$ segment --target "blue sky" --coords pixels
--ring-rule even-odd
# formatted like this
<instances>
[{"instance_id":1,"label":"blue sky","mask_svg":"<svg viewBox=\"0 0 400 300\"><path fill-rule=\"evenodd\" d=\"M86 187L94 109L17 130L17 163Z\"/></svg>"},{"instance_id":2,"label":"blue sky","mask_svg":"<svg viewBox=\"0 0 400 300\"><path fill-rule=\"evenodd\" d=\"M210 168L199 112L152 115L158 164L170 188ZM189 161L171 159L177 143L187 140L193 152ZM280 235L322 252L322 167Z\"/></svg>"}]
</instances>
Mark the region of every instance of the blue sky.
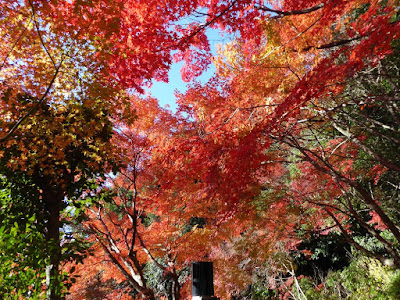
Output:
<instances>
[{"instance_id":1,"label":"blue sky","mask_svg":"<svg viewBox=\"0 0 400 300\"><path fill-rule=\"evenodd\" d=\"M186 87L188 83L183 82L181 77L180 70L183 64L181 61L181 63L173 64L169 73L169 83L161 82L154 82L152 87L150 90L152 96L158 98L160 106L164 107L165 105L169 105L171 110L175 111L176 109L175 97L174 94L175 90L182 92L186 91L187 89ZM202 82L206 82L214 73L215 69L214 65L210 65L207 71L200 76L198 80Z\"/></svg>"},{"instance_id":2,"label":"blue sky","mask_svg":"<svg viewBox=\"0 0 400 300\"><path fill-rule=\"evenodd\" d=\"M184 62L180 62L172 65L169 74L169 83L159 82L153 82L153 86L150 90L152 96L157 98L159 100L160 106L164 107L165 105L169 105L171 110L176 111L176 105L174 91L177 90L183 92L187 90L187 83L183 82L180 74L180 70ZM207 29L206 33L210 41L211 49L213 55L217 54L216 53L216 44L226 43L229 39L228 37L222 37L218 30L211 29ZM202 82L206 82L215 72L215 67L211 64L207 70L204 74L197 79Z\"/></svg>"}]
</instances>

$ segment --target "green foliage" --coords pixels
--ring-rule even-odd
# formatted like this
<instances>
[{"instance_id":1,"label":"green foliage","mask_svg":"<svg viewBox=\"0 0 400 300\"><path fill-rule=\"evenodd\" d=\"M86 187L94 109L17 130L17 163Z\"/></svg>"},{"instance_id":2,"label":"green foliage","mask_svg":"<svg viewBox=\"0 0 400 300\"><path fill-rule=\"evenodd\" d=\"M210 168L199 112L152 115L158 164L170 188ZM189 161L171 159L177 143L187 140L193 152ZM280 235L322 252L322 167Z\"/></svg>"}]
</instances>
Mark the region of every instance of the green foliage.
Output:
<instances>
[{"instance_id":1,"label":"green foliage","mask_svg":"<svg viewBox=\"0 0 400 300\"><path fill-rule=\"evenodd\" d=\"M149 227L153 222L156 222L160 220L160 217L154 214L150 213L146 214L142 214L140 217L142 223L145 227Z\"/></svg>"},{"instance_id":2,"label":"green foliage","mask_svg":"<svg viewBox=\"0 0 400 300\"><path fill-rule=\"evenodd\" d=\"M200 217L191 217L188 224L185 225L182 234L184 234L190 232L193 228L193 227L197 226L199 228L203 228L206 226L207 222L208 221L204 218Z\"/></svg>"},{"instance_id":3,"label":"green foliage","mask_svg":"<svg viewBox=\"0 0 400 300\"><path fill-rule=\"evenodd\" d=\"M331 270L338 270L348 265L349 261L349 254L351 249L344 237L336 232L331 232L331 233L324 235L315 234L307 239L303 240L301 244L296 248L300 251L293 253L297 266L298 266L296 274L300 275L311 276L315 278L324 274L325 275ZM310 257L306 257L302 250L308 250L312 253Z\"/></svg>"},{"instance_id":4,"label":"green foliage","mask_svg":"<svg viewBox=\"0 0 400 300\"><path fill-rule=\"evenodd\" d=\"M389 284L389 277L388 270L382 266L379 262L373 259L365 257L360 257L352 262L349 267L343 270L340 275L341 283L349 295L349 299L360 299L360 297L364 297L364 299L370 298L379 299L387 299L388 296L385 290L385 285Z\"/></svg>"},{"instance_id":5,"label":"green foliage","mask_svg":"<svg viewBox=\"0 0 400 300\"><path fill-rule=\"evenodd\" d=\"M148 285L155 293L159 297L163 296L168 298L166 299L172 299L172 278L168 277L165 272L161 269L154 263L148 261L145 266L143 271ZM179 274L178 281L181 286L188 280L190 273L190 267L185 267ZM163 264L163 261L161 259L157 259L159 263Z\"/></svg>"},{"instance_id":6,"label":"green foliage","mask_svg":"<svg viewBox=\"0 0 400 300\"><path fill-rule=\"evenodd\" d=\"M263 286L257 283L250 285L246 291L241 293L238 295L232 295L232 300L239 299L250 299L255 300L274 299L278 299L278 294L277 290L269 289L267 289Z\"/></svg>"},{"instance_id":7,"label":"green foliage","mask_svg":"<svg viewBox=\"0 0 400 300\"><path fill-rule=\"evenodd\" d=\"M43 294L43 287L46 283L45 268L55 256L59 262L74 261L80 262L86 254L88 245L82 234L76 234L76 227L84 218L84 213L87 208L97 201L111 197L107 191L100 193L99 183L107 170L116 167L110 154L106 158L106 153L109 149L112 129L107 113L99 103L90 107L71 102L63 109L45 104L41 109L40 114L34 115L27 121L26 127L11 143L19 144L8 148L2 144L0 150L6 150L0 160L0 227L3 233L0 237L0 295L15 295L34 296ZM68 275L59 273L60 280L51 281L50 286L61 293L66 293L70 283ZM50 228L58 227L60 231L59 237L49 237ZM57 220L56 224L50 224L51 217L56 213L61 215L61 220ZM98 124L98 128L86 125L91 123ZM19 167L18 161L25 161ZM50 207L56 207L55 212Z\"/></svg>"},{"instance_id":8,"label":"green foliage","mask_svg":"<svg viewBox=\"0 0 400 300\"><path fill-rule=\"evenodd\" d=\"M27 297L28 295L37 299L43 295L42 288L45 278L45 269L47 262L47 256L43 249L47 243L43 235L43 225L38 220L41 215L41 211L38 206L34 207L30 201L37 194L31 183L20 174L20 183L26 184L14 185L6 181L4 177L0 177L0 295L5 299L21 296ZM13 201L16 199L20 201Z\"/></svg>"},{"instance_id":9,"label":"green foliage","mask_svg":"<svg viewBox=\"0 0 400 300\"><path fill-rule=\"evenodd\" d=\"M399 282L400 284L400 270L396 270L384 265L375 259L358 254L351 262L349 266L341 270L328 272L322 283L318 284L309 277L304 277L298 280L303 292L308 299L369 299L383 300L390 299L394 300L399 299L400 295Z\"/></svg>"},{"instance_id":10,"label":"green foliage","mask_svg":"<svg viewBox=\"0 0 400 300\"><path fill-rule=\"evenodd\" d=\"M394 299L400 299L400 270L396 270L392 275L387 289L388 295Z\"/></svg>"}]
</instances>

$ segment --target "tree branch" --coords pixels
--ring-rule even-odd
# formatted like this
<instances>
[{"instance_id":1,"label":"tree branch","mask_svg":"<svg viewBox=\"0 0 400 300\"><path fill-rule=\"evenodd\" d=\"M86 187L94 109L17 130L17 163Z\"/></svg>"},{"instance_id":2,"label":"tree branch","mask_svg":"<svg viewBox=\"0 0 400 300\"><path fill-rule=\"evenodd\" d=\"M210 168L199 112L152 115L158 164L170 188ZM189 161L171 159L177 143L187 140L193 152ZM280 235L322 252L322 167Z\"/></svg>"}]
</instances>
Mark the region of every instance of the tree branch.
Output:
<instances>
[{"instance_id":1,"label":"tree branch","mask_svg":"<svg viewBox=\"0 0 400 300\"><path fill-rule=\"evenodd\" d=\"M348 234L346 230L342 225L339 220L335 217L333 213L327 209L324 210L328 213L328 214L334 221L337 226L343 234L348 242L353 245L356 249L368 255L368 256L377 258L380 262L384 263L386 259L385 258L385 257L379 254L370 251L363 247L358 243Z\"/></svg>"},{"instance_id":2,"label":"tree branch","mask_svg":"<svg viewBox=\"0 0 400 300\"><path fill-rule=\"evenodd\" d=\"M181 40L177 43L173 43L175 44L154 51L154 53L167 50L178 46L186 43L191 39L197 34L214 23L221 17L227 13L236 3L239 0L233 0L231 4L218 14L210 20L203 24L193 31L188 35L181 38Z\"/></svg>"},{"instance_id":3,"label":"tree branch","mask_svg":"<svg viewBox=\"0 0 400 300\"><path fill-rule=\"evenodd\" d=\"M319 4L309 8L298 10L286 11L282 11L269 8L265 6L257 6L256 8L263 11L274 13L280 16L284 16L297 15L307 14L318 10L324 7L324 4L322 3Z\"/></svg>"},{"instance_id":4,"label":"tree branch","mask_svg":"<svg viewBox=\"0 0 400 300\"><path fill-rule=\"evenodd\" d=\"M8 58L11 54L18 43L21 39L25 33L29 25L32 21L32 15L28 23L28 25L24 26L24 28L22 32L19 35L12 46L10 50L9 50L2 63L0 66L0 70L4 67Z\"/></svg>"},{"instance_id":5,"label":"tree branch","mask_svg":"<svg viewBox=\"0 0 400 300\"><path fill-rule=\"evenodd\" d=\"M44 101L47 95L49 94L52 87L57 77L61 67L64 60L62 58L62 60L57 68L45 92L39 100L39 101L35 103L35 104L23 117L19 119L4 137L0 138L0 143L2 143L9 138L18 127L31 115L35 112Z\"/></svg>"}]
</instances>

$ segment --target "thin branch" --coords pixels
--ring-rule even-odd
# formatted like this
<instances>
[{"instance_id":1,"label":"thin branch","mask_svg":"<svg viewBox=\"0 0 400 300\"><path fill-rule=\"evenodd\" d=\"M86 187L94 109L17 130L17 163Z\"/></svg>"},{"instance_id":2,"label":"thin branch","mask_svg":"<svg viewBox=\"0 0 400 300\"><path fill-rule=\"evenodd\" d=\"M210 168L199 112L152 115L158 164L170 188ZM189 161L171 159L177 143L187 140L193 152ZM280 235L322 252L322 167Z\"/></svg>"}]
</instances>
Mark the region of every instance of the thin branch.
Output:
<instances>
[{"instance_id":1,"label":"thin branch","mask_svg":"<svg viewBox=\"0 0 400 300\"><path fill-rule=\"evenodd\" d=\"M345 176L337 171L328 161L323 159L317 154L311 150L303 147L293 138L292 139L286 138L283 142L294 148L298 149L304 156L304 160L309 162L318 170L326 174L331 176L337 180L346 184L355 189L359 194L363 202L368 205L378 214L382 221L388 228L399 242L400 240L400 231L387 214L383 210L380 206L362 186L361 184ZM316 159L323 164L321 166L315 159Z\"/></svg>"},{"instance_id":2,"label":"thin branch","mask_svg":"<svg viewBox=\"0 0 400 300\"><path fill-rule=\"evenodd\" d=\"M147 248L144 243L144 242L139 234L137 234L138 239L143 250L153 263L162 270L164 270L167 268L162 265L155 259L151 253Z\"/></svg>"},{"instance_id":3,"label":"thin branch","mask_svg":"<svg viewBox=\"0 0 400 300\"><path fill-rule=\"evenodd\" d=\"M31 0L29 0L30 5L32 9L32 15L33 19L41 44L44 49L46 53L49 57L55 69L57 69L57 65L55 61L49 51L45 44L45 43L40 30L40 27L37 20L36 19L36 15L35 8Z\"/></svg>"},{"instance_id":4,"label":"thin branch","mask_svg":"<svg viewBox=\"0 0 400 300\"><path fill-rule=\"evenodd\" d=\"M350 39L345 39L337 41L329 42L331 43L324 44L317 46L309 46L302 49L300 50L303 51L308 51L312 49L316 49L320 50L332 48L347 44L351 42L356 40L360 40L362 37L360 36L355 37ZM292 51L296 52L298 51L294 50Z\"/></svg>"},{"instance_id":5,"label":"thin branch","mask_svg":"<svg viewBox=\"0 0 400 300\"><path fill-rule=\"evenodd\" d=\"M3 61L0 67L0 71L5 65L7 60L15 48L18 43L22 38L26 31L29 26L29 25L32 21L32 15L27 25L25 26L24 27L23 31L21 32L8 52Z\"/></svg>"},{"instance_id":6,"label":"thin branch","mask_svg":"<svg viewBox=\"0 0 400 300\"><path fill-rule=\"evenodd\" d=\"M239 110L253 110L259 108L272 107L276 107L282 105L280 104L266 104L264 105L257 105L246 107L238 107Z\"/></svg>"},{"instance_id":7,"label":"thin branch","mask_svg":"<svg viewBox=\"0 0 400 300\"><path fill-rule=\"evenodd\" d=\"M120 263L114 256L108 248L101 240L101 239L96 236L96 239L102 247L105 252L112 262L121 272L133 287L142 294L144 295L148 295L150 291L146 288L142 286L130 275Z\"/></svg>"},{"instance_id":8,"label":"thin branch","mask_svg":"<svg viewBox=\"0 0 400 300\"><path fill-rule=\"evenodd\" d=\"M236 108L234 112L219 126L213 130L209 132L202 134L201 138L202 137L204 137L212 134L220 129L228 123L230 122L230 121L240 109L238 108Z\"/></svg>"},{"instance_id":9,"label":"thin branch","mask_svg":"<svg viewBox=\"0 0 400 300\"><path fill-rule=\"evenodd\" d=\"M364 144L347 129L340 127L338 123L332 118L331 117L332 122L332 126L342 134L353 142L363 150L367 153L373 157L384 166L388 168L397 172L400 172L400 166L397 165L387 160L383 157Z\"/></svg>"},{"instance_id":10,"label":"thin branch","mask_svg":"<svg viewBox=\"0 0 400 300\"><path fill-rule=\"evenodd\" d=\"M214 23L220 18L224 15L235 5L238 0L233 0L232 3L221 12L213 18L205 23L201 25L195 30L193 31L188 35L182 38L179 42L166 47L164 47L153 52L155 53L177 47L177 46L185 44L187 42L200 32Z\"/></svg>"},{"instance_id":11,"label":"thin branch","mask_svg":"<svg viewBox=\"0 0 400 300\"><path fill-rule=\"evenodd\" d=\"M323 13L320 17L315 20L312 24L302 31L300 32L295 36L284 43L280 45L275 47L269 52L256 60L261 61L267 58L273 53L281 48L285 46L299 37L304 34L320 21L323 15Z\"/></svg>"},{"instance_id":12,"label":"thin branch","mask_svg":"<svg viewBox=\"0 0 400 300\"><path fill-rule=\"evenodd\" d=\"M49 93L56 79L61 67L64 60L65 59L62 59L53 76L45 92L39 100L23 117L19 119L4 137L0 138L0 143L1 143L8 139L19 126L31 115L35 112L44 101L46 97Z\"/></svg>"},{"instance_id":13,"label":"thin branch","mask_svg":"<svg viewBox=\"0 0 400 300\"><path fill-rule=\"evenodd\" d=\"M307 14L318 10L324 7L324 4L322 3L319 4L309 8L299 10L285 11L276 10L265 6L257 6L256 8L263 11L274 13L280 16L284 16L297 15Z\"/></svg>"}]
</instances>

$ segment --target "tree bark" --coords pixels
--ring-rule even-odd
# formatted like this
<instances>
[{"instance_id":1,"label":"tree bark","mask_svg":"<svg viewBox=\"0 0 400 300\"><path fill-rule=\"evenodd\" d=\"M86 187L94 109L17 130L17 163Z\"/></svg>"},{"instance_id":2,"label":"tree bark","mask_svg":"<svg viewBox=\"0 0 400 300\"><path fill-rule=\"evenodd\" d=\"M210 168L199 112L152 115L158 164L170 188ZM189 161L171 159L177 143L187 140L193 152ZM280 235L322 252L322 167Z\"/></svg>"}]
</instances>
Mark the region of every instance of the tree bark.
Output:
<instances>
[{"instance_id":1,"label":"tree bark","mask_svg":"<svg viewBox=\"0 0 400 300\"><path fill-rule=\"evenodd\" d=\"M63 195L54 191L49 187L43 190L43 195L48 215L46 237L48 244L47 253L48 251L48 260L49 262L46 268L46 300L61 300L61 281L59 268L61 257L60 232L60 212Z\"/></svg>"}]
</instances>

